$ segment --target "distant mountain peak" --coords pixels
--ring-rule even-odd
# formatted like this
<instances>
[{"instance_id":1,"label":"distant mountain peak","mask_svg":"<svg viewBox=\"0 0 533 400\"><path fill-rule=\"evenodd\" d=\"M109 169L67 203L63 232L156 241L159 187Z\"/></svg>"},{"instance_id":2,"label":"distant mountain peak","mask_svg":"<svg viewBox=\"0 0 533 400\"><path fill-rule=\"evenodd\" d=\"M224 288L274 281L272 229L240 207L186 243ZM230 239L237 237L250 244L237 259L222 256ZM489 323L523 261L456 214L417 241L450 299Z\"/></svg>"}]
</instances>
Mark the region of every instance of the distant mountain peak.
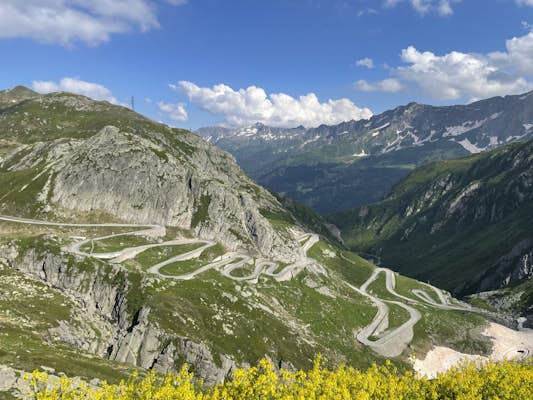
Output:
<instances>
[{"instance_id":1,"label":"distant mountain peak","mask_svg":"<svg viewBox=\"0 0 533 400\"><path fill-rule=\"evenodd\" d=\"M412 102L378 114L368 120L348 121L335 125L324 125L307 129L302 127L285 129L256 124L233 134L229 131L219 135L211 134L210 142L232 153L248 174L273 191L281 192L322 212L330 212L363 204L384 196L392 186L413 167L433 160L455 158L492 149L511 142L533 138L533 91L520 95L492 98L465 105L436 106Z\"/></svg>"},{"instance_id":2,"label":"distant mountain peak","mask_svg":"<svg viewBox=\"0 0 533 400\"><path fill-rule=\"evenodd\" d=\"M14 103L31 98L35 97L40 96L40 94L24 86L19 85L12 88L0 91L0 103Z\"/></svg>"}]
</instances>

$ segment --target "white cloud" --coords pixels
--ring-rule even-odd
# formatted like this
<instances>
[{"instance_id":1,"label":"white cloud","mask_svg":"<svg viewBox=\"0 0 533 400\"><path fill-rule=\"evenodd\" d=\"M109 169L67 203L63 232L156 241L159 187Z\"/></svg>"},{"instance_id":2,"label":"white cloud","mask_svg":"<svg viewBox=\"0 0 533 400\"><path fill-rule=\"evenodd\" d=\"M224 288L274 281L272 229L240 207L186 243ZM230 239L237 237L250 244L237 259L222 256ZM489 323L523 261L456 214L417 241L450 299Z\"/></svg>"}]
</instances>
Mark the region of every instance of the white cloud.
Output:
<instances>
[{"instance_id":1,"label":"white cloud","mask_svg":"<svg viewBox=\"0 0 533 400\"><path fill-rule=\"evenodd\" d=\"M490 61L500 68L502 70L508 70L518 74L533 75L533 32L531 32L521 37L514 37L506 41L506 52L495 52L489 54Z\"/></svg>"},{"instance_id":2,"label":"white cloud","mask_svg":"<svg viewBox=\"0 0 533 400\"><path fill-rule=\"evenodd\" d=\"M104 86L96 83L88 82L75 78L65 77L58 82L50 81L32 81L32 88L39 93L48 93L62 91L74 93L86 96L98 100L104 100L116 104L120 104L116 98L112 95L111 91Z\"/></svg>"},{"instance_id":3,"label":"white cloud","mask_svg":"<svg viewBox=\"0 0 533 400\"><path fill-rule=\"evenodd\" d=\"M458 3L463 0L408 0L411 6L418 14L424 15L430 13L435 13L442 16L448 16L453 14L452 3ZM390 8L394 7L405 0L385 0L383 4L385 8ZM533 1L533 0L523 0L526 1Z\"/></svg>"},{"instance_id":4,"label":"white cloud","mask_svg":"<svg viewBox=\"0 0 533 400\"><path fill-rule=\"evenodd\" d=\"M374 67L374 63L372 59L367 57L360 59L357 61L356 62L356 66L358 66L365 67L369 69L373 69Z\"/></svg>"},{"instance_id":5,"label":"white cloud","mask_svg":"<svg viewBox=\"0 0 533 400\"><path fill-rule=\"evenodd\" d=\"M365 15L373 15L378 14L378 12L377 10L373 8L368 7L363 9L362 9L357 12L357 16L360 17L364 16Z\"/></svg>"},{"instance_id":6,"label":"white cloud","mask_svg":"<svg viewBox=\"0 0 533 400\"><path fill-rule=\"evenodd\" d=\"M401 55L402 61L409 65L397 68L396 73L406 81L414 82L426 93L437 99L474 99L507 94L516 94L533 89L533 82L529 81L527 76L533 76L533 32L525 36L511 39L506 42L506 51L486 54L464 53L455 51L439 56L429 51L421 52L411 46L403 50Z\"/></svg>"},{"instance_id":7,"label":"white cloud","mask_svg":"<svg viewBox=\"0 0 533 400\"><path fill-rule=\"evenodd\" d=\"M454 51L441 55L436 54L430 51L420 51L413 46L403 49L401 53L401 60L405 64L400 66L387 68L394 77L375 82L360 80L353 84L355 88L362 91L398 92L409 86L416 86L423 92L438 100L471 100L509 94L517 94L533 90L533 32L528 32L526 35L509 39L505 43L505 51L492 52L483 54Z\"/></svg>"},{"instance_id":8,"label":"white cloud","mask_svg":"<svg viewBox=\"0 0 533 400\"><path fill-rule=\"evenodd\" d=\"M516 2L518 5L522 5L529 6L533 7L533 0L516 0Z\"/></svg>"},{"instance_id":9,"label":"white cloud","mask_svg":"<svg viewBox=\"0 0 533 400\"><path fill-rule=\"evenodd\" d=\"M449 1L441 1L438 6L437 9L439 15L446 16L451 15L453 14L453 10Z\"/></svg>"},{"instance_id":10,"label":"white cloud","mask_svg":"<svg viewBox=\"0 0 533 400\"><path fill-rule=\"evenodd\" d=\"M394 7L403 0L385 0L383 4L384 4L384 7L390 8Z\"/></svg>"},{"instance_id":11,"label":"white cloud","mask_svg":"<svg viewBox=\"0 0 533 400\"><path fill-rule=\"evenodd\" d=\"M23 37L49 43L58 43L64 45L70 45L76 42L84 42L90 45L96 45L109 40L112 34L124 33L136 30L143 32L159 27L155 7L155 2L150 0L3 0L0 3L0 38L8 38ZM167 0L167 2L179 5L186 3L181 0Z\"/></svg>"},{"instance_id":12,"label":"white cloud","mask_svg":"<svg viewBox=\"0 0 533 400\"><path fill-rule=\"evenodd\" d=\"M354 86L359 90L367 92L373 92L377 91L382 92L396 93L404 89L402 83L398 80L394 78L389 78L380 81L374 82L369 82L365 80L360 80L356 82Z\"/></svg>"},{"instance_id":13,"label":"white cloud","mask_svg":"<svg viewBox=\"0 0 533 400\"><path fill-rule=\"evenodd\" d=\"M302 125L309 127L317 126L321 124L335 124L348 120L366 119L373 115L368 108L360 108L348 99L329 100L321 104L314 92L297 98L281 93L267 95L264 89L254 86L243 89L235 90L224 84L219 84L212 87L200 87L192 82L181 81L176 85L169 85L173 89L186 94L190 102L213 114L223 116L225 124L233 126L243 126L258 122L277 127L291 127Z\"/></svg>"},{"instance_id":14,"label":"white cloud","mask_svg":"<svg viewBox=\"0 0 533 400\"><path fill-rule=\"evenodd\" d=\"M175 104L162 102L158 102L158 107L160 111L168 116L171 120L179 122L184 122L188 120L188 114L183 103L177 103Z\"/></svg>"}]
</instances>

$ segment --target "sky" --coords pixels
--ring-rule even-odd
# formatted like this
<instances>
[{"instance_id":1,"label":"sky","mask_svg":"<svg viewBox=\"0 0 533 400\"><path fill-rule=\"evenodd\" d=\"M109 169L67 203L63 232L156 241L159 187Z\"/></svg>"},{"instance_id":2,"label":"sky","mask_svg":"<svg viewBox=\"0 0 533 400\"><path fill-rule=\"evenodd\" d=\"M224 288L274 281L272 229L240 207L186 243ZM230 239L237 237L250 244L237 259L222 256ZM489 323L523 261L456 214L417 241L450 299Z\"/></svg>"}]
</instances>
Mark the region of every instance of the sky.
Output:
<instances>
[{"instance_id":1,"label":"sky","mask_svg":"<svg viewBox=\"0 0 533 400\"><path fill-rule=\"evenodd\" d=\"M533 91L533 0L114 0L0 0L0 89L23 85L43 93L65 90L128 106L133 95L136 111L170 125L192 129L210 125L244 126L259 122L278 127L314 126L364 118L412 101L438 105L466 103L489 97Z\"/></svg>"}]
</instances>

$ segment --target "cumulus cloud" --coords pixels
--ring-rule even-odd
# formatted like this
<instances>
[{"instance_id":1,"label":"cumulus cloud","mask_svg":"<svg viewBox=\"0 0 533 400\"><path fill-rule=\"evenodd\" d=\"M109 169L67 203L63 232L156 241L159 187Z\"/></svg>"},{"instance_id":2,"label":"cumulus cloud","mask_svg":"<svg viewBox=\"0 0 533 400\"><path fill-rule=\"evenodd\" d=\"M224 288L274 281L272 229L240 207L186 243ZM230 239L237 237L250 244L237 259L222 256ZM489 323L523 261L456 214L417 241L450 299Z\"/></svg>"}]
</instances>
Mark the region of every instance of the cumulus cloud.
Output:
<instances>
[{"instance_id":1,"label":"cumulus cloud","mask_svg":"<svg viewBox=\"0 0 533 400\"><path fill-rule=\"evenodd\" d=\"M369 82L365 80L360 80L355 83L356 89L367 92L373 92L377 91L382 92L395 93L400 91L404 89L404 87L400 81L394 78L389 78L380 81L374 82Z\"/></svg>"},{"instance_id":2,"label":"cumulus cloud","mask_svg":"<svg viewBox=\"0 0 533 400\"><path fill-rule=\"evenodd\" d=\"M533 0L516 0L516 3L519 5L529 6L533 7Z\"/></svg>"},{"instance_id":3,"label":"cumulus cloud","mask_svg":"<svg viewBox=\"0 0 533 400\"><path fill-rule=\"evenodd\" d=\"M356 66L365 67L369 69L373 69L374 67L374 63L372 59L367 57L360 59L357 61L356 62Z\"/></svg>"},{"instance_id":4,"label":"cumulus cloud","mask_svg":"<svg viewBox=\"0 0 533 400\"><path fill-rule=\"evenodd\" d=\"M437 99L474 99L506 94L516 94L533 89L533 83L527 78L533 75L533 32L525 36L511 39L506 42L506 51L484 54L466 53L455 51L439 56L429 51L422 52L411 46L402 51L401 58L407 65L396 69L397 74L405 80L415 83L426 93Z\"/></svg>"},{"instance_id":5,"label":"cumulus cloud","mask_svg":"<svg viewBox=\"0 0 533 400\"><path fill-rule=\"evenodd\" d=\"M0 5L0 38L6 38L25 37L44 42L68 45L77 42L84 42L90 45L96 45L109 40L111 35L136 30L144 32L159 26L156 13L156 3L151 0L26 0L1 0ZM178 5L185 4L184 0L166 0L166 2Z\"/></svg>"},{"instance_id":6,"label":"cumulus cloud","mask_svg":"<svg viewBox=\"0 0 533 400\"><path fill-rule=\"evenodd\" d=\"M158 106L159 110L172 120L178 122L184 122L188 120L188 114L185 107L184 103L172 103L158 102Z\"/></svg>"},{"instance_id":7,"label":"cumulus cloud","mask_svg":"<svg viewBox=\"0 0 533 400\"><path fill-rule=\"evenodd\" d=\"M490 53L488 57L491 63L492 63L501 70L508 70L517 74L533 75L533 31L521 37L514 37L506 41L506 52L496 52Z\"/></svg>"},{"instance_id":8,"label":"cumulus cloud","mask_svg":"<svg viewBox=\"0 0 533 400\"><path fill-rule=\"evenodd\" d=\"M453 14L452 3L458 3L463 0L408 0L411 6L418 14L424 15L430 13L435 13L442 16L448 16ZM383 4L387 8L391 8L404 1L405 0L385 0ZM533 1L533 0L522 0L525 1Z\"/></svg>"},{"instance_id":9,"label":"cumulus cloud","mask_svg":"<svg viewBox=\"0 0 533 400\"><path fill-rule=\"evenodd\" d=\"M51 81L32 81L32 89L40 93L48 93L62 91L74 93L86 96L98 100L104 100L116 104L120 104L117 99L113 96L111 91L104 86L96 83L88 82L76 78L66 77L57 82Z\"/></svg>"},{"instance_id":10,"label":"cumulus cloud","mask_svg":"<svg viewBox=\"0 0 533 400\"><path fill-rule=\"evenodd\" d=\"M348 120L366 119L372 116L372 112L367 108L360 108L348 99L329 100L321 103L315 94L311 93L295 98L283 93L267 94L264 89L256 86L251 86L245 89L235 90L224 84L219 84L212 87L201 87L191 82L181 81L176 85L169 85L172 89L186 94L190 102L213 114L223 116L225 124L233 126L243 126L258 122L277 127L292 127L300 125L311 127L323 124L335 124Z\"/></svg>"},{"instance_id":11,"label":"cumulus cloud","mask_svg":"<svg viewBox=\"0 0 533 400\"><path fill-rule=\"evenodd\" d=\"M438 100L474 100L493 96L522 93L533 89L533 31L523 36L511 38L505 42L505 51L490 52L485 54L454 51L440 55L430 51L420 51L413 46L409 46L401 51L401 60L404 64L397 67L387 68L395 77L375 82L360 80L354 84L355 88L362 91L398 92L408 87L414 86L423 92Z\"/></svg>"}]
</instances>

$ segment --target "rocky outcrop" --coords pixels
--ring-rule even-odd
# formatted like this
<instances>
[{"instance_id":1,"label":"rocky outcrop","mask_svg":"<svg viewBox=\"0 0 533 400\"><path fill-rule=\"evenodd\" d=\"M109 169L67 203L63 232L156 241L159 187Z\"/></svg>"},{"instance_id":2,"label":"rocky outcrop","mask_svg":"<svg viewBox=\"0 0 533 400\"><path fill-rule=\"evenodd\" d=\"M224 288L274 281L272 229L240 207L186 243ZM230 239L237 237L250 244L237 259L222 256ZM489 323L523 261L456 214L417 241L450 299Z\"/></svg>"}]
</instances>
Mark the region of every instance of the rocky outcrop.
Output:
<instances>
[{"instance_id":1,"label":"rocky outcrop","mask_svg":"<svg viewBox=\"0 0 533 400\"><path fill-rule=\"evenodd\" d=\"M491 268L479 275L476 281L480 281L476 291L484 291L502 288L512 284L533 278L533 239L525 239L516 244L510 251L498 259Z\"/></svg>"},{"instance_id":2,"label":"rocky outcrop","mask_svg":"<svg viewBox=\"0 0 533 400\"><path fill-rule=\"evenodd\" d=\"M9 367L5 365L0 365L0 396L4 393L8 392L13 396L23 398L24 394L29 392L30 388L29 382L25 378L25 372Z\"/></svg>"},{"instance_id":3,"label":"rocky outcrop","mask_svg":"<svg viewBox=\"0 0 533 400\"><path fill-rule=\"evenodd\" d=\"M175 372L183 361L190 365L207 384L211 385L222 382L237 365L230 357L220 355L220 363L215 362L213 355L207 346L202 343L196 343L188 339L169 334L163 331L156 325L149 321L149 309L143 308L134 318L131 326L126 331L109 349L109 359L132 364L149 369L154 369L162 373Z\"/></svg>"},{"instance_id":4,"label":"rocky outcrop","mask_svg":"<svg viewBox=\"0 0 533 400\"><path fill-rule=\"evenodd\" d=\"M223 355L213 355L207 345L163 331L159 326L150 320L150 309L143 307L137 310L131 310L128 306L128 291L133 289L128 284L122 285L116 283L129 281L116 278L121 274L128 274L117 265L117 270L110 269L104 271L98 268L83 270L70 263L65 256L30 249L26 251L22 251L14 245L0 246L0 260L15 269L45 282L75 300L85 311L83 319L88 326L101 328L96 336L90 328L73 324L69 321L61 321L57 327L51 329L49 333L50 338L65 342L74 347L109 359L127 363L161 372L176 372L184 362L188 363L207 384L221 383L237 365L230 357Z\"/></svg>"},{"instance_id":5,"label":"rocky outcrop","mask_svg":"<svg viewBox=\"0 0 533 400\"><path fill-rule=\"evenodd\" d=\"M32 168L40 170L39 174L49 177L38 198L49 211L71 210L84 213L98 211L132 223L158 224L190 229L201 238L217 240L232 250L245 249L273 259L293 261L297 258L299 246L289 233L276 230L261 213L260 209L282 210L282 206L270 193L258 187L242 173L231 156L211 146L190 134L174 135L173 141L161 133L155 132L148 138L110 125L85 140L61 139L21 147L4 161L3 167L10 171L20 171Z\"/></svg>"}]
</instances>

